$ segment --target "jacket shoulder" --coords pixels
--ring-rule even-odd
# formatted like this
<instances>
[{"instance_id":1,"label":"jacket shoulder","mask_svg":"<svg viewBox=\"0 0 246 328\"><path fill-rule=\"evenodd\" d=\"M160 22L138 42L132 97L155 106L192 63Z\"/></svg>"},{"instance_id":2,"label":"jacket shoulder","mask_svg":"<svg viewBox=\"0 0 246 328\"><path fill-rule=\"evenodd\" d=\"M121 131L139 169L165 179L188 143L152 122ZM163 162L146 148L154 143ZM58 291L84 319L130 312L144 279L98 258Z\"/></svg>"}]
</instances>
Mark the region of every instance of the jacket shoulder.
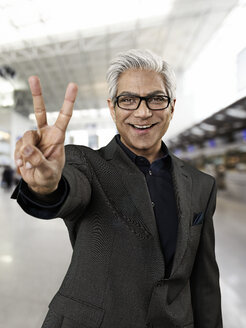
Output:
<instances>
[{"instance_id":1,"label":"jacket shoulder","mask_svg":"<svg viewBox=\"0 0 246 328\"><path fill-rule=\"evenodd\" d=\"M96 154L98 152L86 146L69 144L65 146L65 150L66 160L68 162L76 162L78 161L80 163L86 161L86 157L88 157L88 155L92 153Z\"/></svg>"},{"instance_id":2,"label":"jacket shoulder","mask_svg":"<svg viewBox=\"0 0 246 328\"><path fill-rule=\"evenodd\" d=\"M114 137L107 145L96 150L93 149L89 147L81 145L77 145L69 144L65 146L65 150L66 156L69 159L77 159L75 158L81 159L81 157L90 157L94 158L99 157L104 158L111 157L117 147L117 144Z\"/></svg>"}]
</instances>

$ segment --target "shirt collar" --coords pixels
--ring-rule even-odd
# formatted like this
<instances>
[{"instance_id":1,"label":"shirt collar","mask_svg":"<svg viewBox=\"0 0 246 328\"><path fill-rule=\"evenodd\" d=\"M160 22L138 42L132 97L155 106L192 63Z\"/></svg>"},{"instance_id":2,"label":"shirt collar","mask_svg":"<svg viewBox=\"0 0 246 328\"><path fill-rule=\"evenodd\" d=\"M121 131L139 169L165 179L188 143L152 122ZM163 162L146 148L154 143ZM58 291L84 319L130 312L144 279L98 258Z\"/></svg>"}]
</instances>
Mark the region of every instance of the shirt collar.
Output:
<instances>
[{"instance_id":1,"label":"shirt collar","mask_svg":"<svg viewBox=\"0 0 246 328\"><path fill-rule=\"evenodd\" d=\"M140 158L144 158L143 156L139 156L132 152L126 145L122 143L120 139L120 135L118 133L115 138L117 142L124 151L135 164L138 164ZM161 148L164 155L160 158L163 160L165 160L165 162L169 162L171 161L171 157L169 154L168 148L167 147L163 141L162 140ZM148 161L147 158L146 161Z\"/></svg>"}]
</instances>

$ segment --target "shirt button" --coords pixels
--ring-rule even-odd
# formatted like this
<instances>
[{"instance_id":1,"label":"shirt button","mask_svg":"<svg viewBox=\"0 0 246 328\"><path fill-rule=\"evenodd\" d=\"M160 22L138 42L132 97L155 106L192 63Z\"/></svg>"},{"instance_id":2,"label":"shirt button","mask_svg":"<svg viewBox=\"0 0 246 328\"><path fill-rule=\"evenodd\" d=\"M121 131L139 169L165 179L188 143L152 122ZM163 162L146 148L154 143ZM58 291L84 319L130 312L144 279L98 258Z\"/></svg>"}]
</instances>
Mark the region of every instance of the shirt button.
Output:
<instances>
[{"instance_id":1,"label":"shirt button","mask_svg":"<svg viewBox=\"0 0 246 328\"><path fill-rule=\"evenodd\" d=\"M155 203L152 201L151 203L153 208L155 205Z\"/></svg>"},{"instance_id":2,"label":"shirt button","mask_svg":"<svg viewBox=\"0 0 246 328\"><path fill-rule=\"evenodd\" d=\"M150 169L149 171L149 175L152 175L152 171Z\"/></svg>"}]
</instances>

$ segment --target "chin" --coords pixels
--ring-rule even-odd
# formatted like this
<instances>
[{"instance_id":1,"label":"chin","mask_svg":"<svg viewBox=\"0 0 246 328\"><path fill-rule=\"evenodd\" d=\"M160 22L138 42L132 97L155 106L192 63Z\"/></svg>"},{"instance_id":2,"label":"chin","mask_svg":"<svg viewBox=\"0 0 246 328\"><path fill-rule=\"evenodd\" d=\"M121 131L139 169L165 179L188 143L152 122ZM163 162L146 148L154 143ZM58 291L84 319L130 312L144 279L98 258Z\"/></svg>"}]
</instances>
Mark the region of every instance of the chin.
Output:
<instances>
[{"instance_id":1,"label":"chin","mask_svg":"<svg viewBox=\"0 0 246 328\"><path fill-rule=\"evenodd\" d=\"M143 150L147 150L153 147L153 146L152 144L148 144L144 142L135 143L137 142L133 143L131 143L132 147L136 149Z\"/></svg>"}]
</instances>

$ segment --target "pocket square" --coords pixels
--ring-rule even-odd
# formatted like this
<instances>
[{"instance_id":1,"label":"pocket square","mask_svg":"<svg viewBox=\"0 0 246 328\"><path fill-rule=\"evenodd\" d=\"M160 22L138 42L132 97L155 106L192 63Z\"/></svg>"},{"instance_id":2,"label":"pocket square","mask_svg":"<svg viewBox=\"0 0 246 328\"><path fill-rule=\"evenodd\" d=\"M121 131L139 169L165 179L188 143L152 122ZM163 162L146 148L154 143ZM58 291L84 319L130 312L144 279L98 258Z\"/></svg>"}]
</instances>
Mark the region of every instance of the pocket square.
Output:
<instances>
[{"instance_id":1,"label":"pocket square","mask_svg":"<svg viewBox=\"0 0 246 328\"><path fill-rule=\"evenodd\" d=\"M199 213L194 215L193 221L192 225L198 225L202 223L203 222L204 214L205 213L201 212Z\"/></svg>"}]
</instances>

